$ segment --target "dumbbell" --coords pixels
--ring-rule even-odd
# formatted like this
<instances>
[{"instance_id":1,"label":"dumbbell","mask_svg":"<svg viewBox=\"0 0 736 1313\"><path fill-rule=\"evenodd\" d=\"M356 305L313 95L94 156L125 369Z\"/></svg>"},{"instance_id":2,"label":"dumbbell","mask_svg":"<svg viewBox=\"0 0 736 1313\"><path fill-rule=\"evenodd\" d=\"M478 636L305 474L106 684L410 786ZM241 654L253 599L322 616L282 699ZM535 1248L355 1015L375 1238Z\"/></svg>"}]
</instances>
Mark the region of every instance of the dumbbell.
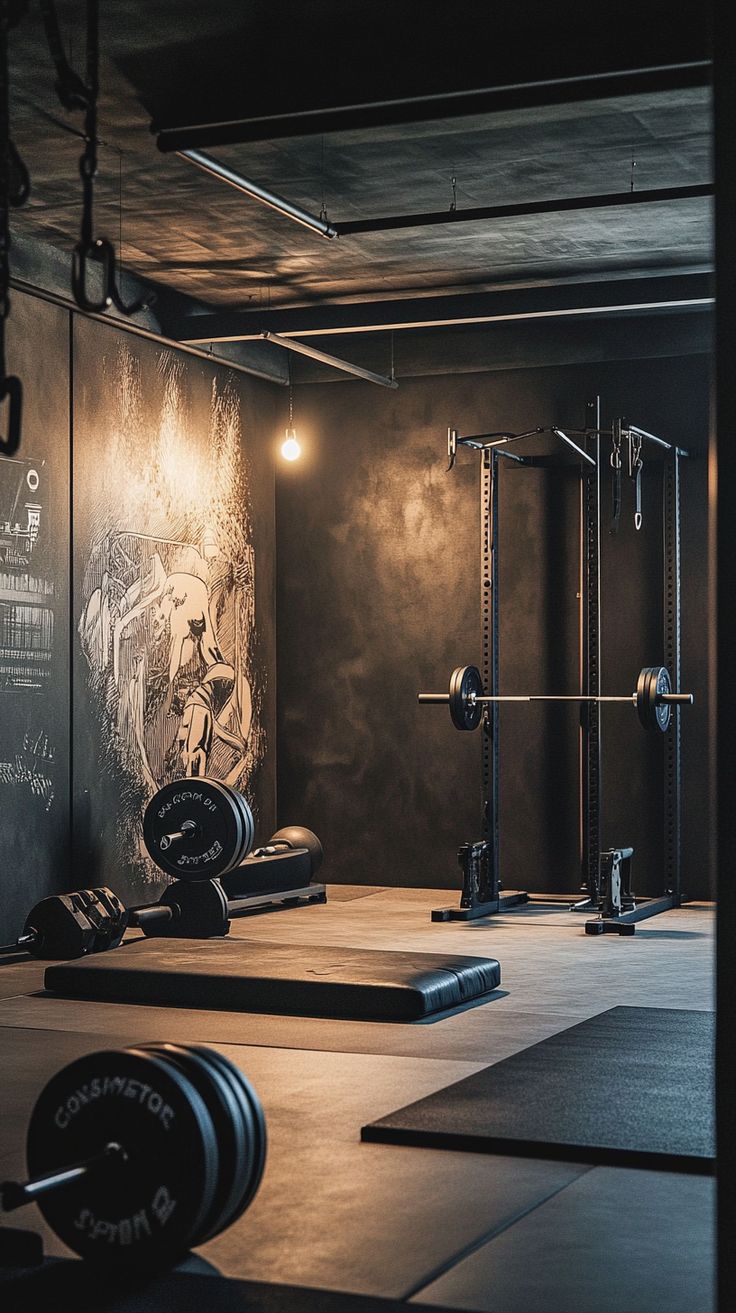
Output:
<instances>
[{"instance_id":1,"label":"dumbbell","mask_svg":"<svg viewBox=\"0 0 736 1313\"><path fill-rule=\"evenodd\" d=\"M266 1153L266 1127L259 1098L241 1071L220 1053L203 1047L162 1043L90 1054L69 1064L49 1081L36 1102L29 1122L26 1150L29 1181L0 1184L0 1207L7 1212L36 1201L47 1224L70 1249L105 1272L117 1269L132 1275L163 1269L181 1260L189 1249L205 1242L230 1226L250 1205L262 1178Z\"/></svg>"}]
</instances>

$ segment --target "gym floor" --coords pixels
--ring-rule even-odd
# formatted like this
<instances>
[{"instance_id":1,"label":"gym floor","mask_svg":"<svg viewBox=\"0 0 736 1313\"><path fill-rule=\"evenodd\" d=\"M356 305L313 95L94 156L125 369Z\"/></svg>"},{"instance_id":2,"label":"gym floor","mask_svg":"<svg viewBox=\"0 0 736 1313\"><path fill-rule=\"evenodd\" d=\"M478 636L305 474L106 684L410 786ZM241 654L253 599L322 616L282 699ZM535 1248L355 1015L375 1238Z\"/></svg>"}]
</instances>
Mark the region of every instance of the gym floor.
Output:
<instances>
[{"instance_id":1,"label":"gym floor","mask_svg":"<svg viewBox=\"0 0 736 1313\"><path fill-rule=\"evenodd\" d=\"M3 1107L0 1176L22 1175L25 1126L36 1095L55 1069L86 1051L145 1040L199 1041L219 1048L251 1078L265 1107L270 1155L260 1193L241 1221L197 1252L213 1269L229 1277L414 1301L418 1304L504 1313L710 1313L715 1308L714 1271L715 1184L709 1177L361 1143L360 1126L615 1005L713 1010L714 909L696 902L641 924L634 937L586 937L580 915L535 907L472 924L431 924L430 908L457 902L457 892L332 886L327 904L233 922L232 936L275 942L496 956L502 964L502 987L490 1001L422 1024L387 1024L72 1001L43 994L43 964L19 958L0 969L0 1097ZM43 1231L48 1254L66 1252L50 1231ZM44 1228L30 1208L22 1224Z\"/></svg>"}]
</instances>

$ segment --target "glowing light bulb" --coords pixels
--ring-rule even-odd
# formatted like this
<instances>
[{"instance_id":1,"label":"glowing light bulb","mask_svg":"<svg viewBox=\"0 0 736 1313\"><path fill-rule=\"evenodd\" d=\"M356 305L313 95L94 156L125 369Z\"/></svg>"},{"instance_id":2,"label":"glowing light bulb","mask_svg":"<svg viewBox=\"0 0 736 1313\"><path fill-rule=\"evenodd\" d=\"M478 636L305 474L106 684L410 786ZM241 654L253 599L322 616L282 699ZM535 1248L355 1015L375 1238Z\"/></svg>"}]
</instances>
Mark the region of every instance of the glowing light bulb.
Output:
<instances>
[{"instance_id":1,"label":"glowing light bulb","mask_svg":"<svg viewBox=\"0 0 736 1313\"><path fill-rule=\"evenodd\" d=\"M285 440L281 448L281 453L283 458L289 461L295 461L301 456L301 447L293 427L286 428Z\"/></svg>"}]
</instances>

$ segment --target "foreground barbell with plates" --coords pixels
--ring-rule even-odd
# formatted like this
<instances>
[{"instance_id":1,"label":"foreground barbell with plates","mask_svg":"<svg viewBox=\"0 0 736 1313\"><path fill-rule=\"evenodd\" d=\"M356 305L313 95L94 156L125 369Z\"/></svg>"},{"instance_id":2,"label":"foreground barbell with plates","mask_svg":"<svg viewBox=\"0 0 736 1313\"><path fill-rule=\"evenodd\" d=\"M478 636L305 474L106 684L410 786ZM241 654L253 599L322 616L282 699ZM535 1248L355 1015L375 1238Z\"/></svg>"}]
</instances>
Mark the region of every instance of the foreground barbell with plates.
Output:
<instances>
[{"instance_id":1,"label":"foreground barbell with plates","mask_svg":"<svg viewBox=\"0 0 736 1313\"><path fill-rule=\"evenodd\" d=\"M105 1271L114 1269L133 1274L159 1270L176 1263L192 1248L225 1230L244 1212L258 1189L266 1159L266 1127L258 1096L240 1070L221 1054L207 1048L162 1043L90 1054L69 1064L49 1081L34 1106L27 1134L27 1162L30 1181L2 1183L0 1191L3 1212L36 1201L48 1225L69 1248Z\"/></svg>"},{"instance_id":2,"label":"foreground barbell with plates","mask_svg":"<svg viewBox=\"0 0 736 1313\"><path fill-rule=\"evenodd\" d=\"M481 722L484 706L490 704L549 702L600 703L619 703L635 706L643 728L664 732L670 727L672 706L693 704L694 699L691 693L673 692L669 672L665 666L645 667L638 676L636 691L629 695L604 696L570 695L490 695L484 694L481 674L475 665L455 668L451 675L448 694L420 693L416 697L421 704L448 704L453 725L460 730L475 730Z\"/></svg>"}]
</instances>

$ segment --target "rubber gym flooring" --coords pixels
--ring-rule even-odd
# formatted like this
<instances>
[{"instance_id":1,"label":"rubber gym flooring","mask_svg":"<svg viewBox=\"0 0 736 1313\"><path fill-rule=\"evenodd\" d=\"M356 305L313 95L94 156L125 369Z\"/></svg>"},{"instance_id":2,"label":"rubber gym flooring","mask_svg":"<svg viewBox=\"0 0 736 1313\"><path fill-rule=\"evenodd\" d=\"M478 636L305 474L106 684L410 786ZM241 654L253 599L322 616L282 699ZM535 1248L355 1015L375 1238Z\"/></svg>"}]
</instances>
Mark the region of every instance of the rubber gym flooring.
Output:
<instances>
[{"instance_id":1,"label":"rubber gym flooring","mask_svg":"<svg viewBox=\"0 0 736 1313\"><path fill-rule=\"evenodd\" d=\"M713 1008L713 908L697 903L644 922L632 938L584 936L582 918L565 911L530 909L475 923L431 924L429 910L457 898L456 893L333 886L328 904L235 921L234 936L295 945L317 945L495 956L501 961L502 985L492 1000L437 1019L409 1024L326 1020L69 1000L42 993L44 964L18 960L0 967L0 1097L3 1106L0 1176L22 1174L25 1126L37 1092L54 1070L84 1051L150 1039L211 1043L239 1064L253 1082L264 1104L271 1146L263 1183L254 1204L236 1225L198 1251L200 1269L248 1281L370 1296L434 1306L504 1313L711 1313L714 1308L714 1180L703 1176L360 1142L360 1127L615 1005L702 1010ZM237 1306L222 1299L215 1279L207 1309ZM53 1235L44 1231L47 1253L65 1252ZM21 1224L44 1229L40 1218L29 1208Z\"/></svg>"}]
</instances>

